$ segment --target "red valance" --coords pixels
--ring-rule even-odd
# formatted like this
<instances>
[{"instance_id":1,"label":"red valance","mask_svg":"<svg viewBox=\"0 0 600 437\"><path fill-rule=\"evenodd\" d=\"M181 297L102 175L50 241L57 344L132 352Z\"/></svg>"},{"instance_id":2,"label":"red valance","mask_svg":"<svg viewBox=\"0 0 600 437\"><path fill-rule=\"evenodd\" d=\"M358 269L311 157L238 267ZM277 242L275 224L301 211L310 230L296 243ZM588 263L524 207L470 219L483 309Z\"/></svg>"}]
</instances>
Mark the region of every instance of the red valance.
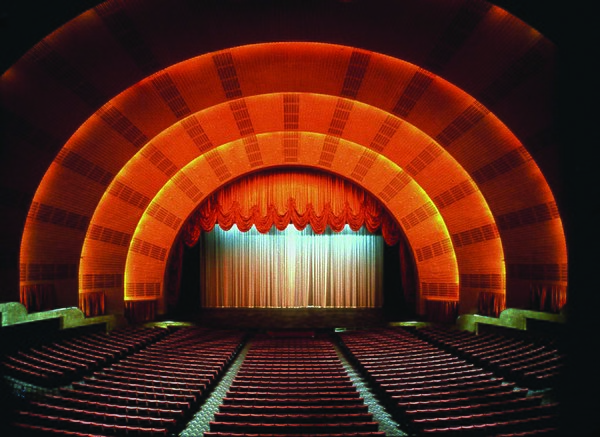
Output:
<instances>
[{"instance_id":1,"label":"red valance","mask_svg":"<svg viewBox=\"0 0 600 437\"><path fill-rule=\"evenodd\" d=\"M274 225L277 230L284 230L290 223L300 230L310 225L315 233L323 234L327 227L338 233L347 225L355 232L364 226L371 234L380 231L387 245L395 245L400 237L400 231L395 221L374 197L350 182L327 175L304 172L289 172L254 175L220 190L205 200L186 222L183 232L185 244L191 247L197 243L201 232L209 232L218 224L223 230L229 230L234 224L241 232L247 232L253 225L260 233L267 233Z\"/></svg>"},{"instance_id":2,"label":"red valance","mask_svg":"<svg viewBox=\"0 0 600 437\"><path fill-rule=\"evenodd\" d=\"M487 291L483 291L479 293L478 300L478 313L481 315L493 317L499 317L500 313L505 309L505 295L501 293Z\"/></svg>"}]
</instances>

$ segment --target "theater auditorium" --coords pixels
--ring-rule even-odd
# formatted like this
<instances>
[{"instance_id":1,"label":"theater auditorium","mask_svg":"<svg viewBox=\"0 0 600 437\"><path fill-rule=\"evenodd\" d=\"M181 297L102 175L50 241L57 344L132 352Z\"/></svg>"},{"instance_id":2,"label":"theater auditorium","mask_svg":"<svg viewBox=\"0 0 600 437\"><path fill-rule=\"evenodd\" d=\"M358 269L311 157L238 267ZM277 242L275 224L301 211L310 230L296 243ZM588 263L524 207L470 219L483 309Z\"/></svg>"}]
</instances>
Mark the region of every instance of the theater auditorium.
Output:
<instances>
[{"instance_id":1,"label":"theater auditorium","mask_svg":"<svg viewBox=\"0 0 600 437\"><path fill-rule=\"evenodd\" d=\"M563 7L543 1L425 0L56 0L8 1L2 9L0 192L1 217L0 322L0 434L9 436L360 437L401 436L598 436L597 370L594 365L596 288L589 284L591 235L595 197L584 122L586 110L579 103L585 71L572 47L575 1Z\"/></svg>"}]
</instances>

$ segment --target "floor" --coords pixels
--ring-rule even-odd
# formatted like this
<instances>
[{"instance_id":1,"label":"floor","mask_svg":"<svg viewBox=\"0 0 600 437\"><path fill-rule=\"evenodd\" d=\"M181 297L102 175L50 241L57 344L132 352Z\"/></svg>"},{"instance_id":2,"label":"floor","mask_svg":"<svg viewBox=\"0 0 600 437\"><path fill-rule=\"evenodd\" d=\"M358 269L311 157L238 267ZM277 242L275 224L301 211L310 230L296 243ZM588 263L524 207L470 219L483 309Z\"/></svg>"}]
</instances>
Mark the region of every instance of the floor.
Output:
<instances>
[{"instance_id":1,"label":"floor","mask_svg":"<svg viewBox=\"0 0 600 437\"><path fill-rule=\"evenodd\" d=\"M241 365L247 352L252 344L250 340L242 349L228 370L208 397L200 409L188 423L186 427L179 434L180 437L195 437L200 436L210 428L210 423L218 409ZM401 430L398 425L377 399L362 376L357 372L347 359L339 347L334 344L339 357L352 381L353 381L368 407L369 411L373 416L373 420L379 423L379 429L391 437L408 435Z\"/></svg>"}]
</instances>

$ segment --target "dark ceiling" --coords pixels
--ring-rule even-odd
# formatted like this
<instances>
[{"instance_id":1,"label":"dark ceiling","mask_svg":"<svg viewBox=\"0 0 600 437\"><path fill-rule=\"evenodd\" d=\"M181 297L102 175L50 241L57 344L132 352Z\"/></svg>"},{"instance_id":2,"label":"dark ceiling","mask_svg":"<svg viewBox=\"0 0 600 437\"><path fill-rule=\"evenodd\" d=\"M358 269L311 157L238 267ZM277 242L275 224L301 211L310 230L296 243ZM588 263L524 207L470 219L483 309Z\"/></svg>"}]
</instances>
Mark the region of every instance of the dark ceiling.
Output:
<instances>
[{"instance_id":1,"label":"dark ceiling","mask_svg":"<svg viewBox=\"0 0 600 437\"><path fill-rule=\"evenodd\" d=\"M47 35L71 19L102 2L98 0L5 0L0 7L0 39L2 43L0 63L1 70L5 71L30 48ZM568 24L563 6L565 2L559 2L547 0L496 0L490 2L505 9L509 12L523 20L558 45L565 36ZM249 3L242 0L220 0L219 3ZM259 0L258 3L276 3L280 8L283 1ZM342 0L312 0L313 3L342 2ZM345 0L349 2L368 1L366 0ZM301 0L303 6L311 0ZM286 0L291 4L300 0Z\"/></svg>"}]
</instances>

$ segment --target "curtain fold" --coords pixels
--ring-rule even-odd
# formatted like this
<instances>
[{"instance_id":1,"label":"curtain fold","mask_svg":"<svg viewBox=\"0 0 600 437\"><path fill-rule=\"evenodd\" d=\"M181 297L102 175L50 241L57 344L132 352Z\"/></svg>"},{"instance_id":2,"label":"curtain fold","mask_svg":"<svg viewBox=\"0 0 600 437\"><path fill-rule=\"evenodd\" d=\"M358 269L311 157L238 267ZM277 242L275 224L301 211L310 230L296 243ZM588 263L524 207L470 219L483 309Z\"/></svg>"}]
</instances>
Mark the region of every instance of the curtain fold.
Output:
<instances>
[{"instance_id":1,"label":"curtain fold","mask_svg":"<svg viewBox=\"0 0 600 437\"><path fill-rule=\"evenodd\" d=\"M88 292L79 294L79 307L82 311L86 317L91 317L103 315L105 314L105 293L102 291L97 291L95 292Z\"/></svg>"},{"instance_id":2,"label":"curtain fold","mask_svg":"<svg viewBox=\"0 0 600 437\"><path fill-rule=\"evenodd\" d=\"M489 291L483 291L479 293L478 300L478 313L485 316L495 317L499 317L500 313L505 309L505 295L502 293L493 292Z\"/></svg>"},{"instance_id":3,"label":"curtain fold","mask_svg":"<svg viewBox=\"0 0 600 437\"><path fill-rule=\"evenodd\" d=\"M212 232L204 234L202 244L202 307L257 307L278 308L311 307L342 308L381 307L383 298L383 240L381 236L369 233L364 227L354 231L346 225L337 232L327 227L319 234L307 227L301 231L291 228L280 231L273 227L265 235L254 227L244 232L239 232L235 225L227 231L216 225Z\"/></svg>"},{"instance_id":4,"label":"curtain fold","mask_svg":"<svg viewBox=\"0 0 600 437\"><path fill-rule=\"evenodd\" d=\"M440 299L427 298L425 302L426 313L428 321L439 323L454 323L458 315L458 301L452 301Z\"/></svg>"},{"instance_id":5,"label":"curtain fold","mask_svg":"<svg viewBox=\"0 0 600 437\"><path fill-rule=\"evenodd\" d=\"M258 173L226 186L205 200L189 218L183 228L184 241L189 247L196 244L202 232L211 232L217 224L222 230L230 230L235 224L241 232L246 232L254 226L262 234L268 233L273 227L281 231L291 224L298 230L303 230L309 225L316 234L323 234L327 228L339 233L347 224L354 232L363 227L373 234L380 231L386 244L395 245L400 238L400 230L395 221L374 197L355 185L340 178L312 172L293 171L284 173Z\"/></svg>"},{"instance_id":6,"label":"curtain fold","mask_svg":"<svg viewBox=\"0 0 600 437\"><path fill-rule=\"evenodd\" d=\"M56 297L56 293L54 284L30 284L21 286L20 293L20 302L26 307L28 312L34 312L50 310L55 307Z\"/></svg>"},{"instance_id":7,"label":"curtain fold","mask_svg":"<svg viewBox=\"0 0 600 437\"><path fill-rule=\"evenodd\" d=\"M567 293L566 286L555 284L531 284L531 308L538 311L542 311L556 313L560 312L567 302Z\"/></svg>"},{"instance_id":8,"label":"curtain fold","mask_svg":"<svg viewBox=\"0 0 600 437\"><path fill-rule=\"evenodd\" d=\"M126 319L131 323L138 323L150 321L154 320L156 316L157 302L156 300L140 300L136 301L130 300L124 302L125 308L124 314Z\"/></svg>"}]
</instances>

